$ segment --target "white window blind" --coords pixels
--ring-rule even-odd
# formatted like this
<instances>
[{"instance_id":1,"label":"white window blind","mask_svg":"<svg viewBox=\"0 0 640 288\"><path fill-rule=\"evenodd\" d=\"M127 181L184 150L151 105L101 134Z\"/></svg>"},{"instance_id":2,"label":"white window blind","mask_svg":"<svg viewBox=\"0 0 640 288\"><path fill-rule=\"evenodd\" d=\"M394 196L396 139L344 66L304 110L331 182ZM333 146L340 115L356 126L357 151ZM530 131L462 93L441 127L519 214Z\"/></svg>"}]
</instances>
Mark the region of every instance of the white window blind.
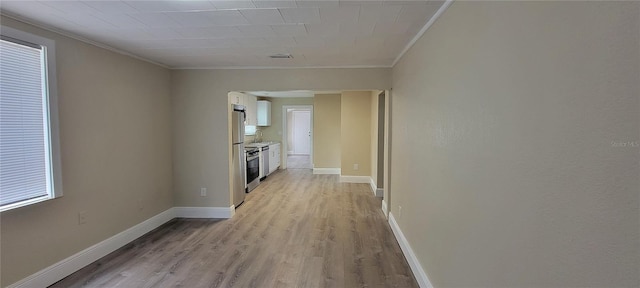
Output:
<instances>
[{"instance_id":1,"label":"white window blind","mask_svg":"<svg viewBox=\"0 0 640 288\"><path fill-rule=\"evenodd\" d=\"M51 157L50 153L46 71L46 55L44 46L24 42L4 36L0 42L0 206L41 198L52 198Z\"/></svg>"}]
</instances>

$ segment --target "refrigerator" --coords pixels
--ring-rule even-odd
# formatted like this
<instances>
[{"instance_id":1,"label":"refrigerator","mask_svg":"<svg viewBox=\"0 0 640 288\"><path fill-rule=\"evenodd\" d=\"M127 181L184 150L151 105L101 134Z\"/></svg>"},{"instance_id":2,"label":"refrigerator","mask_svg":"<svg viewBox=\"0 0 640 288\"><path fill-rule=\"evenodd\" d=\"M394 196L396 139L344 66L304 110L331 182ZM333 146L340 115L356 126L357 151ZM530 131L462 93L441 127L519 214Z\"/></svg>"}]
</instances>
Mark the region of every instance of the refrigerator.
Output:
<instances>
[{"instance_id":1,"label":"refrigerator","mask_svg":"<svg viewBox=\"0 0 640 288\"><path fill-rule=\"evenodd\" d=\"M246 164L244 144L245 128L244 124L245 120L245 107L242 105L235 105L234 103L232 114L232 156L233 158L232 162L233 184L233 202L235 207L237 207L245 200L246 172Z\"/></svg>"}]
</instances>

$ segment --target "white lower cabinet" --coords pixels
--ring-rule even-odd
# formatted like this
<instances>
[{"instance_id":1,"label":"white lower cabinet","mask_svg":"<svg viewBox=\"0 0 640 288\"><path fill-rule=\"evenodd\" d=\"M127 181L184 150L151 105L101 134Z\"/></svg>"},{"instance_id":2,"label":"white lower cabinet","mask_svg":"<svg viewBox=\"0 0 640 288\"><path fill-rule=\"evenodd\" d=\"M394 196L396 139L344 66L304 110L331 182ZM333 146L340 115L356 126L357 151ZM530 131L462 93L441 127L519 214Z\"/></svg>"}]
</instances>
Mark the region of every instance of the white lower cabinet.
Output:
<instances>
[{"instance_id":1,"label":"white lower cabinet","mask_svg":"<svg viewBox=\"0 0 640 288\"><path fill-rule=\"evenodd\" d=\"M277 170L281 163L280 143L275 143L277 144L273 144L269 145L269 174L270 174L276 170Z\"/></svg>"}]
</instances>

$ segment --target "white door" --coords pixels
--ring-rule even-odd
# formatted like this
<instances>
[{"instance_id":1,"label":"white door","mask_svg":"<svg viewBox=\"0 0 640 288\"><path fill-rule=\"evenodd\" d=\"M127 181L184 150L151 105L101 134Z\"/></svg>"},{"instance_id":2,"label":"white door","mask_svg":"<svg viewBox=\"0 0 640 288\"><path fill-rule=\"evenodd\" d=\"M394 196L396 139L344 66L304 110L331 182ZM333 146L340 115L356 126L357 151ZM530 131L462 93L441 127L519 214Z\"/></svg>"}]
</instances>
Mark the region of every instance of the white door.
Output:
<instances>
[{"instance_id":1,"label":"white door","mask_svg":"<svg viewBox=\"0 0 640 288\"><path fill-rule=\"evenodd\" d=\"M310 129L311 122L310 115L310 111L293 111L292 123L293 125L293 153L299 155L310 155Z\"/></svg>"}]
</instances>

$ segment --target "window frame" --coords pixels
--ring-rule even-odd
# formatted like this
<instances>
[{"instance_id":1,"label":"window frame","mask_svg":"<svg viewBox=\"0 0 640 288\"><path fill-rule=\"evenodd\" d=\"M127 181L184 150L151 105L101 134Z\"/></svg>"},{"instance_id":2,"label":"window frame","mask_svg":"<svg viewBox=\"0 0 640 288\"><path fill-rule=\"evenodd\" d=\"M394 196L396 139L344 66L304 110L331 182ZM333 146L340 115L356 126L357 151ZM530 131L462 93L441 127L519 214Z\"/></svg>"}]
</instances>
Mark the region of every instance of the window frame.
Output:
<instances>
[{"instance_id":1,"label":"window frame","mask_svg":"<svg viewBox=\"0 0 640 288\"><path fill-rule=\"evenodd\" d=\"M5 205L0 207L0 212L6 211L61 197L63 196L62 176L60 150L58 107L57 80L56 73L56 52L54 40L43 37L2 25L0 25L0 35L8 37L20 41L41 46L44 53L43 62L44 66L43 75L45 89L43 94L44 118L43 124L46 128L45 140L47 145L45 145L46 153L44 161L47 168L47 180L49 188L48 194L44 196L25 200ZM22 43L13 42L15 43L28 46Z\"/></svg>"}]
</instances>

